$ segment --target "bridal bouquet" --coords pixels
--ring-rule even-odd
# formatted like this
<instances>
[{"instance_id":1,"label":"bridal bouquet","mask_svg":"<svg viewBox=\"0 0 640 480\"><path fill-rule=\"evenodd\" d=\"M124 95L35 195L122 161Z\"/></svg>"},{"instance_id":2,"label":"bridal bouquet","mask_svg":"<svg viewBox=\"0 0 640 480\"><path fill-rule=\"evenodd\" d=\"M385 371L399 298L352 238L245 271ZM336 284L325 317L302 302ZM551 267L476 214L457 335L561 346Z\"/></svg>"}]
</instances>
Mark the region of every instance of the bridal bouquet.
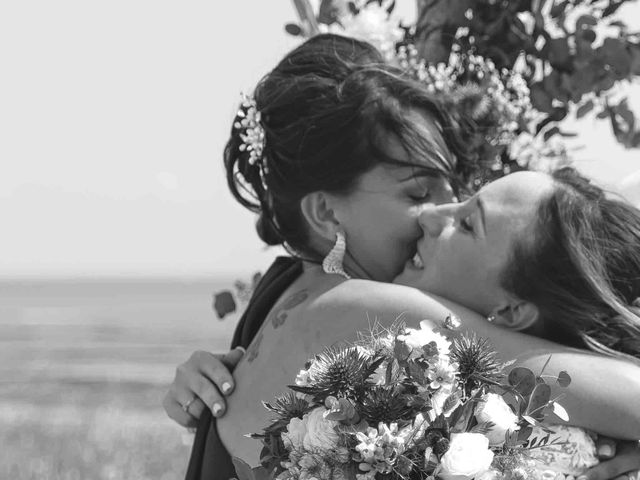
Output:
<instances>
[{"instance_id":1,"label":"bridal bouquet","mask_svg":"<svg viewBox=\"0 0 640 480\"><path fill-rule=\"evenodd\" d=\"M476 479L536 479L535 465L527 455L530 450L549 443L549 436L533 434L534 428L546 430L540 423L550 411L566 420L566 411L553 400L547 378L520 367L505 371L509 364L501 363L487 341L473 336L463 336L452 342L424 321L417 330L397 325L388 330L380 329L363 336L353 345L329 348L308 361L287 393L264 405L274 414L274 420L263 431L252 436L262 441L261 467L252 468L237 457L234 461L239 479L318 480L343 479L365 480L382 479L432 479L453 480ZM571 378L564 372L554 380L562 386L568 385ZM446 323L451 329L456 318L450 317Z\"/></svg>"}]
</instances>

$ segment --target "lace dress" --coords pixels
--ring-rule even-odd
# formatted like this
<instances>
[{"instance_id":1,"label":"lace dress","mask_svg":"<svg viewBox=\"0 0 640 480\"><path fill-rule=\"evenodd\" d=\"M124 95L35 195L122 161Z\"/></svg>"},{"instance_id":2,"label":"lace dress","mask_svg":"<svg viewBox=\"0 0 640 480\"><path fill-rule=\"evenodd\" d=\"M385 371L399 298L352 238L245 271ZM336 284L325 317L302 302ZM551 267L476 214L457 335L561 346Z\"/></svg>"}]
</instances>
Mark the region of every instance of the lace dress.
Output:
<instances>
[{"instance_id":1,"label":"lace dress","mask_svg":"<svg viewBox=\"0 0 640 480\"><path fill-rule=\"evenodd\" d=\"M575 427L560 425L549 427L554 432L550 434L539 428L534 428L534 432L529 439L529 445L540 445L541 441L545 445L530 449L530 455L535 465L539 480L569 480L573 479L599 463L594 438L590 433L583 429Z\"/></svg>"}]
</instances>

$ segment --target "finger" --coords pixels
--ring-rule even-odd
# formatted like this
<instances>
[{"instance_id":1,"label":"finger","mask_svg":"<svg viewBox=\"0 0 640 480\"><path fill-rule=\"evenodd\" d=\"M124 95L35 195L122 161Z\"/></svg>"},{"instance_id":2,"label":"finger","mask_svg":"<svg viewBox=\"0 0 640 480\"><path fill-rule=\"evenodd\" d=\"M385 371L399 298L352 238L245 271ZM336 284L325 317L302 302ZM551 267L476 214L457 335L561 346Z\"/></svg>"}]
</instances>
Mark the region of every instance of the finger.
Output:
<instances>
[{"instance_id":1,"label":"finger","mask_svg":"<svg viewBox=\"0 0 640 480\"><path fill-rule=\"evenodd\" d=\"M614 457L616 453L617 446L617 442L612 438L604 436L598 436L596 443L598 459L602 461L610 459Z\"/></svg>"},{"instance_id":2,"label":"finger","mask_svg":"<svg viewBox=\"0 0 640 480\"><path fill-rule=\"evenodd\" d=\"M246 352L246 350L244 347L238 346L223 356L221 360L227 367L231 372L236 367L239 362Z\"/></svg>"},{"instance_id":3,"label":"finger","mask_svg":"<svg viewBox=\"0 0 640 480\"><path fill-rule=\"evenodd\" d=\"M201 352L199 357L197 363L202 374L208 378L217 388L221 392L225 395L231 394L235 386L235 383L231 371L235 365L243 355L242 351L235 349L220 359L208 352ZM229 359L229 364L227 364L227 356ZM228 365L232 365L230 368Z\"/></svg>"},{"instance_id":4,"label":"finger","mask_svg":"<svg viewBox=\"0 0 640 480\"><path fill-rule=\"evenodd\" d=\"M613 480L631 480L631 477L627 474L623 474L623 475L618 476Z\"/></svg>"},{"instance_id":5,"label":"finger","mask_svg":"<svg viewBox=\"0 0 640 480\"><path fill-rule=\"evenodd\" d=\"M171 391L165 395L163 402L163 407L170 418L180 425L187 428L197 427L197 420L182 409L182 408L171 394Z\"/></svg>"},{"instance_id":6,"label":"finger","mask_svg":"<svg viewBox=\"0 0 640 480\"><path fill-rule=\"evenodd\" d=\"M196 420L200 418L204 409L207 408L202 400L197 396L193 401L193 402L189 404L185 412ZM187 404L183 404L183 410L185 410L184 406Z\"/></svg>"},{"instance_id":7,"label":"finger","mask_svg":"<svg viewBox=\"0 0 640 480\"><path fill-rule=\"evenodd\" d=\"M188 383L188 389L195 393L199 398L212 412L214 416L218 417L224 414L226 407L225 399L208 376L207 376L201 374L196 376L192 375L187 379ZM212 373L209 375L218 375L213 373Z\"/></svg>"},{"instance_id":8,"label":"finger","mask_svg":"<svg viewBox=\"0 0 640 480\"><path fill-rule=\"evenodd\" d=\"M590 469L583 475L577 478L579 480L610 480L631 471L635 468L638 461L635 455L625 454L626 455L619 454L618 456L611 460L602 463Z\"/></svg>"}]
</instances>

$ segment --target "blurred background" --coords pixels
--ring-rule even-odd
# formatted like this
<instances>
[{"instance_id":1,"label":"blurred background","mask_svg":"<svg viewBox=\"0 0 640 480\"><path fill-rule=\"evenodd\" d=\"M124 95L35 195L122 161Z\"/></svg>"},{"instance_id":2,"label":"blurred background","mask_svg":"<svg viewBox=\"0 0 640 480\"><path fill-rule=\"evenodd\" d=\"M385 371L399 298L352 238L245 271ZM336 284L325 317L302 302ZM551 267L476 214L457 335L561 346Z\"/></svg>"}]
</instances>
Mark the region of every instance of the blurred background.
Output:
<instances>
[{"instance_id":1,"label":"blurred background","mask_svg":"<svg viewBox=\"0 0 640 480\"><path fill-rule=\"evenodd\" d=\"M0 164L0 446L0 479L175 479L184 477L192 437L168 420L159 404L177 366L194 350L226 351L236 318L217 320L211 308L212 293L267 267L279 250L263 248L253 230L254 217L235 203L227 192L221 153L242 91L248 91L299 40L284 33L283 24L297 20L291 1L237 0L233 2L142 0L112 0L108 2L26 0L0 3ZM606 186L640 203L640 154L617 145L607 123L588 118L572 125L579 136L571 143L578 166ZM640 28L640 7L636 2L623 12L630 27ZM410 21L416 13L413 0L399 0L396 13ZM640 111L640 86L628 86L631 108Z\"/></svg>"}]
</instances>

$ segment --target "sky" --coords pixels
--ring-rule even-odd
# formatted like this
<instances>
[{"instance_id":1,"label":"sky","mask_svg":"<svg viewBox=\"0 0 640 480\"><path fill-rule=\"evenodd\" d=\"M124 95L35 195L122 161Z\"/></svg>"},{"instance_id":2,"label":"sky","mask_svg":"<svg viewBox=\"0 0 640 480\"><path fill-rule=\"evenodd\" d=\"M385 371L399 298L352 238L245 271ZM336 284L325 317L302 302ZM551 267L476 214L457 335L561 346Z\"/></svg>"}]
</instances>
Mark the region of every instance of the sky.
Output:
<instances>
[{"instance_id":1,"label":"sky","mask_svg":"<svg viewBox=\"0 0 640 480\"><path fill-rule=\"evenodd\" d=\"M300 41L284 33L284 24L297 19L290 1L236 0L232 2L144 0L112 0L105 2L78 0L26 0L0 3L0 166L0 278L35 277L177 277L240 276L264 269L280 249L264 249L254 231L254 216L235 203L227 189L221 155L242 90L250 92L257 81ZM575 125L578 165L601 182L611 186L626 182L627 193L634 194L640 184L640 151L625 151L614 142L607 124L589 118ZM398 0L398 15L409 20L414 13L414 0ZM640 113L640 85L628 87L632 106ZM626 19L636 19L640 28L640 5L636 2L624 12Z\"/></svg>"}]
</instances>

